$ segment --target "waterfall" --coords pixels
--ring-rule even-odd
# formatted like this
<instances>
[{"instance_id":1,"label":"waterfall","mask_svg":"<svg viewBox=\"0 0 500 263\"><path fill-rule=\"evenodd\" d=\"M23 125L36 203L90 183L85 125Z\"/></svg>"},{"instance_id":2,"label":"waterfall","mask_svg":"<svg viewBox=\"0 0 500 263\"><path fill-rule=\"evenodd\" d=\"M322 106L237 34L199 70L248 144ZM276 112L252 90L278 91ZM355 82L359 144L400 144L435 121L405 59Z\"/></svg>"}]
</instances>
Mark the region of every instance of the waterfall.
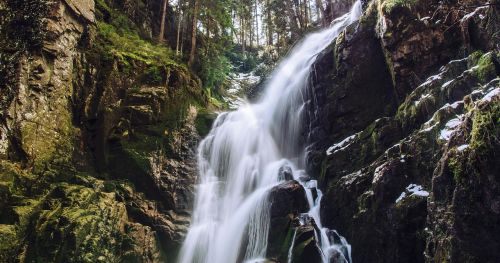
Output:
<instances>
[{"instance_id":1,"label":"waterfall","mask_svg":"<svg viewBox=\"0 0 500 263\"><path fill-rule=\"evenodd\" d=\"M299 176L304 173L304 147L299 144L305 100L305 88L307 87L312 65L320 52L330 45L333 40L349 25L358 20L361 14L361 3L358 1L349 13L334 21L330 27L308 36L292 50L288 57L277 67L267 84L267 89L259 103L242 105L236 111L219 114L210 133L199 145L198 154L199 183L196 188L194 209L191 224L179 255L179 263L211 263L260 262L265 260L270 220L270 209L268 201L269 190L279 183L279 169L285 165L292 166L294 178L300 182ZM341 237L335 238L334 231L322 228L320 219L319 206L321 194L314 181L302 181L311 209L308 215L314 219L320 230L316 235L325 262L329 261L333 251L341 252L346 261L350 261L350 249L346 241ZM313 200L312 190L318 191L317 197ZM336 238L342 242L334 242Z\"/></svg>"}]
</instances>

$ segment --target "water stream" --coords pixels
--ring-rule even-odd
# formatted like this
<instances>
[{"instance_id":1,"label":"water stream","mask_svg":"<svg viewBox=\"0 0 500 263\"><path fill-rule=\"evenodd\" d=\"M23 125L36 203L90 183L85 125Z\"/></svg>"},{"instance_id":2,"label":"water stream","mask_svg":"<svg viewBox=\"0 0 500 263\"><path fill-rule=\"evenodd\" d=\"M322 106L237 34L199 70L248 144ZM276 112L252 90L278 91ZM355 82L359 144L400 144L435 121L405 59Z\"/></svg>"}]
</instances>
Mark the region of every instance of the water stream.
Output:
<instances>
[{"instance_id":1,"label":"water stream","mask_svg":"<svg viewBox=\"0 0 500 263\"><path fill-rule=\"evenodd\" d=\"M319 206L322 195L314 180L304 180L304 147L298 143L302 127L305 99L305 90L308 84L311 68L319 53L323 50L349 25L358 20L361 14L361 5L359 0L349 13L338 19L328 28L309 35L291 51L289 55L277 68L268 82L264 95L258 103L241 105L236 111L220 114L216 120L210 133L200 144L198 151L199 184L196 190L195 204L190 227L180 252L179 263L215 263L262 262L266 257L266 253L270 219L270 209L268 199L269 190L280 183L278 176L280 168L287 166L291 168L295 179L305 187L311 211L302 218L313 218L319 230L316 234L318 245L323 254L323 261L328 262L333 255L340 256L346 262L350 262L350 248L346 241L334 231L322 227Z\"/></svg>"}]
</instances>

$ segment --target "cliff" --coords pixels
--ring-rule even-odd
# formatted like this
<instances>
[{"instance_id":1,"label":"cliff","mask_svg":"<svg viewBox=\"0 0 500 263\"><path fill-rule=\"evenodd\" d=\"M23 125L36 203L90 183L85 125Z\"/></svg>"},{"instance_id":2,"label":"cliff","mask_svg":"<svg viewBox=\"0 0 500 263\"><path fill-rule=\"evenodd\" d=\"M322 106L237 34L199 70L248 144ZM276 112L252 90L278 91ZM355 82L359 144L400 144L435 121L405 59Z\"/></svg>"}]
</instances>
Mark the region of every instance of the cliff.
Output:
<instances>
[{"instance_id":1,"label":"cliff","mask_svg":"<svg viewBox=\"0 0 500 263\"><path fill-rule=\"evenodd\" d=\"M157 30L155 1L123 1L118 4L111 1L4 1L0 2L2 44L2 74L0 131L0 262L172 262L188 225L196 167L194 155L199 136L197 131L206 132L205 118L197 113L208 106L208 98L198 78L177 58L169 47L155 44L150 38Z\"/></svg>"},{"instance_id":2,"label":"cliff","mask_svg":"<svg viewBox=\"0 0 500 263\"><path fill-rule=\"evenodd\" d=\"M307 159L310 173L315 174L326 193L322 201L322 223L335 229L351 243L353 262L495 262L500 256L495 248L500 245L499 213L498 204L500 196L500 169L498 165L499 143L500 61L498 29L500 7L496 1L402 1L383 0L364 3L364 13L359 23L346 31L323 53L316 63L308 107L307 130L304 136L310 146Z\"/></svg>"}]
</instances>

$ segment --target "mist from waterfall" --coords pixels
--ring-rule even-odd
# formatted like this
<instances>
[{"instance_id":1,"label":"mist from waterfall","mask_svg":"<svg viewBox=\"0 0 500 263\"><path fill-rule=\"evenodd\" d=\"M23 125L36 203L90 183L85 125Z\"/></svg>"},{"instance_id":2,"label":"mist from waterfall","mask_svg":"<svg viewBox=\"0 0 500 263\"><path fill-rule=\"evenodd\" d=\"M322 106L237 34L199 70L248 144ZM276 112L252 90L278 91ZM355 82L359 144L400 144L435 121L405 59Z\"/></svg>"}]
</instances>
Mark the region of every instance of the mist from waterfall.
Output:
<instances>
[{"instance_id":1,"label":"mist from waterfall","mask_svg":"<svg viewBox=\"0 0 500 263\"><path fill-rule=\"evenodd\" d=\"M341 254L345 261L350 262L350 248L345 239L339 236L332 238L333 231L323 228L321 224L319 204L322 196L314 180L300 181L304 174L304 146L299 144L306 98L305 94L313 64L319 53L329 46L334 39L349 25L358 20L362 12L359 0L349 13L334 21L330 27L309 35L291 51L288 57L280 63L268 82L263 97L258 103L242 105L237 111L219 114L210 133L199 145L198 154L199 183L196 188L194 209L191 224L178 259L178 263L214 263L259 262L266 258L266 252L270 221L270 205L268 201L269 190L280 183L278 176L280 168L284 166L291 167L295 179L305 187L311 211L307 214L314 219L320 230L316 235L325 263L334 254ZM318 191L317 197L313 198L312 190Z\"/></svg>"}]
</instances>

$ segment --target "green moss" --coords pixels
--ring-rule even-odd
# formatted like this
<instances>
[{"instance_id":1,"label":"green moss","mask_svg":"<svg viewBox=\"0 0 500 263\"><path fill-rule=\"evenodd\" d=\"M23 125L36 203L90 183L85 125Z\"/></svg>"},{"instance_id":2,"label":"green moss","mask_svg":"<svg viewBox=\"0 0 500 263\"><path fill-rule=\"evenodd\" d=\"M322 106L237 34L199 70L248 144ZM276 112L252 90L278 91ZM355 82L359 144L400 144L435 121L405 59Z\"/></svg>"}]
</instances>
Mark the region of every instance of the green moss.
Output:
<instances>
[{"instance_id":1,"label":"green moss","mask_svg":"<svg viewBox=\"0 0 500 263\"><path fill-rule=\"evenodd\" d=\"M135 61L140 61L150 65L157 65L183 67L173 59L174 55L172 50L164 46L152 44L152 43L141 38L136 31L119 30L113 25L103 22L97 22L98 36L98 40L97 47L108 56L118 59L127 65L129 65Z\"/></svg>"},{"instance_id":2,"label":"green moss","mask_svg":"<svg viewBox=\"0 0 500 263\"><path fill-rule=\"evenodd\" d=\"M217 116L215 113L204 110L203 110L199 112L195 121L195 126L199 135L204 138L210 132L212 125L214 121Z\"/></svg>"},{"instance_id":3,"label":"green moss","mask_svg":"<svg viewBox=\"0 0 500 263\"><path fill-rule=\"evenodd\" d=\"M291 224L290 218L288 217L283 217L275 218L271 219L271 225L273 226L270 230L268 243L268 256L275 258L279 260L286 260L287 254L291 244L295 229Z\"/></svg>"},{"instance_id":4,"label":"green moss","mask_svg":"<svg viewBox=\"0 0 500 263\"><path fill-rule=\"evenodd\" d=\"M371 28L375 28L376 25L378 20L378 16L377 5L376 1L372 1L374 2L370 2L364 14L360 19L359 22L361 26Z\"/></svg>"},{"instance_id":5,"label":"green moss","mask_svg":"<svg viewBox=\"0 0 500 263\"><path fill-rule=\"evenodd\" d=\"M494 62L496 58L496 54L492 52L490 52L483 55L478 59L477 64L477 70L476 68L475 73L481 82L486 82L497 76L497 74L495 64ZM477 58L478 54L476 54Z\"/></svg>"},{"instance_id":6,"label":"green moss","mask_svg":"<svg viewBox=\"0 0 500 263\"><path fill-rule=\"evenodd\" d=\"M390 13L397 8L401 7L406 8L411 8L416 4L418 0L384 0L382 4L382 8L385 13Z\"/></svg>"},{"instance_id":7,"label":"green moss","mask_svg":"<svg viewBox=\"0 0 500 263\"><path fill-rule=\"evenodd\" d=\"M496 143L500 140L500 105L497 101L497 103L491 103L481 109L477 109L474 115L472 128L470 145L472 149L480 153L488 151L494 147Z\"/></svg>"},{"instance_id":8,"label":"green moss","mask_svg":"<svg viewBox=\"0 0 500 263\"><path fill-rule=\"evenodd\" d=\"M15 225L8 225L0 224L0 262L12 262L16 261L15 256L19 245L17 233Z\"/></svg>"},{"instance_id":9,"label":"green moss","mask_svg":"<svg viewBox=\"0 0 500 263\"><path fill-rule=\"evenodd\" d=\"M301 257L304 253L305 248L312 242L315 242L314 237L314 236L311 237L297 244L295 244L293 251L293 258L297 259Z\"/></svg>"},{"instance_id":10,"label":"green moss","mask_svg":"<svg viewBox=\"0 0 500 263\"><path fill-rule=\"evenodd\" d=\"M165 75L160 68L161 67L155 66L150 66L144 73L144 82L148 84L156 85L160 85L163 81L163 76Z\"/></svg>"},{"instance_id":11,"label":"green moss","mask_svg":"<svg viewBox=\"0 0 500 263\"><path fill-rule=\"evenodd\" d=\"M468 62L469 68L473 66L474 64L475 66L484 54L484 52L479 50L472 53L468 58Z\"/></svg>"},{"instance_id":12,"label":"green moss","mask_svg":"<svg viewBox=\"0 0 500 263\"><path fill-rule=\"evenodd\" d=\"M448 165L453 175L454 181L458 183L458 182L462 182L464 178L464 174L463 161L457 156L452 156L448 161Z\"/></svg>"}]
</instances>

